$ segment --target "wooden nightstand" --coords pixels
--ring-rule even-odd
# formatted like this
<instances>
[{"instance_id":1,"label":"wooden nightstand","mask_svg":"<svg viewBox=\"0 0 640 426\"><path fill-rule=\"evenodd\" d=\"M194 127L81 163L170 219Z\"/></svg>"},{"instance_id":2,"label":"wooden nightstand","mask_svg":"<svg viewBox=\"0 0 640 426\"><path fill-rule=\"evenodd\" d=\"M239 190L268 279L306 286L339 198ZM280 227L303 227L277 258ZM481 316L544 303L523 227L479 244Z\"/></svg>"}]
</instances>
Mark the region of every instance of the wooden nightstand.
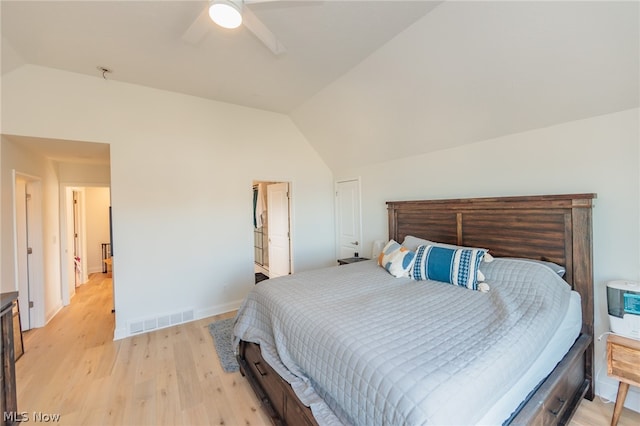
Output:
<instances>
[{"instance_id":1,"label":"wooden nightstand","mask_svg":"<svg viewBox=\"0 0 640 426\"><path fill-rule=\"evenodd\" d=\"M630 385L636 386L640 386L640 341L614 334L610 334L607 340L607 357L608 375L617 379L620 381L613 414L611 425L616 426L620 416L628 390Z\"/></svg>"},{"instance_id":2,"label":"wooden nightstand","mask_svg":"<svg viewBox=\"0 0 640 426\"><path fill-rule=\"evenodd\" d=\"M339 259L337 260L339 264L340 265L344 265L358 262L363 261L369 260L371 259L360 257L350 257L352 258L347 258Z\"/></svg>"}]
</instances>

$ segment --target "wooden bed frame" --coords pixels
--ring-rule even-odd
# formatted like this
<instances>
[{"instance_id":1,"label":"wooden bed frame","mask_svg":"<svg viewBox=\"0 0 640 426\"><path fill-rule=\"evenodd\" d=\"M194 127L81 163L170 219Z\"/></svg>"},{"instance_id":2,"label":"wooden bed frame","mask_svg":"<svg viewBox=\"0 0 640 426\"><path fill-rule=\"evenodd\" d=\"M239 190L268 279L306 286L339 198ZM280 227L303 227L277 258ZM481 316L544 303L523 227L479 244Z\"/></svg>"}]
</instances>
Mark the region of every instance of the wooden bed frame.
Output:
<instances>
[{"instance_id":1,"label":"wooden bed frame","mask_svg":"<svg viewBox=\"0 0 640 426\"><path fill-rule=\"evenodd\" d=\"M496 257L522 257L550 261L565 266L567 272L564 278L582 298L582 331L574 345L552 372L530 395L509 423L516 425L568 424L583 397L593 400L593 322L592 205L595 194L560 195L387 202L389 222L389 238L401 242L408 235L445 243L486 248ZM317 425L309 408L300 403L290 386L261 358L259 345L241 341L238 357L241 372L248 380L275 424L304 425Z\"/></svg>"}]
</instances>

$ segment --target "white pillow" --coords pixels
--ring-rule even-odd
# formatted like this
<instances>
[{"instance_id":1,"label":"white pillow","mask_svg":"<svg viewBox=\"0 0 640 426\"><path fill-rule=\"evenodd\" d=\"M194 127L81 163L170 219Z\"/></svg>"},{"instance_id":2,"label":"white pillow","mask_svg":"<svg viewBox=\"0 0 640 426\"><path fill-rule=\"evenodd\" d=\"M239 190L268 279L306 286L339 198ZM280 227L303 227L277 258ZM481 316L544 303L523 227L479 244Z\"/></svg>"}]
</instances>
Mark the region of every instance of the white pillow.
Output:
<instances>
[{"instance_id":1,"label":"white pillow","mask_svg":"<svg viewBox=\"0 0 640 426\"><path fill-rule=\"evenodd\" d=\"M468 247L451 244L436 242L420 238L414 236L408 235L403 241L402 245L412 251L416 251L419 246L424 245L430 245L444 247L454 249L462 249L481 250L485 252L482 261L489 263L494 260L493 256L489 254L487 249L474 247Z\"/></svg>"},{"instance_id":2,"label":"white pillow","mask_svg":"<svg viewBox=\"0 0 640 426\"><path fill-rule=\"evenodd\" d=\"M564 276L566 272L566 268L553 262L533 259L525 258L516 258L506 257L503 259L514 259L528 261L541 264L546 266L553 270L558 276L562 277Z\"/></svg>"},{"instance_id":3,"label":"white pillow","mask_svg":"<svg viewBox=\"0 0 640 426\"><path fill-rule=\"evenodd\" d=\"M407 235L403 241L402 245L410 250L415 251L416 251L419 246L424 245L431 245L436 244L432 241L416 237L411 235Z\"/></svg>"},{"instance_id":4,"label":"white pillow","mask_svg":"<svg viewBox=\"0 0 640 426\"><path fill-rule=\"evenodd\" d=\"M415 253L409 250L393 240L391 239L383 249L378 258L378 264L395 277L403 277L408 276L409 271L413 265L415 258Z\"/></svg>"}]
</instances>

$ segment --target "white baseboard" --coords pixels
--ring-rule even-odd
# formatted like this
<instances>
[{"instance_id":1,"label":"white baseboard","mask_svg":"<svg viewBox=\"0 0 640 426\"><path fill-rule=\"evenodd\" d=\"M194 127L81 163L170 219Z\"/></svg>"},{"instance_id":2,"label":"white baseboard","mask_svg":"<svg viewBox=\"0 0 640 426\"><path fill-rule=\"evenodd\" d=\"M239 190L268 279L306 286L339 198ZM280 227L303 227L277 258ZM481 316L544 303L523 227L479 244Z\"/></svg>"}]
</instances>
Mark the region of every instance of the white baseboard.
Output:
<instances>
[{"instance_id":1,"label":"white baseboard","mask_svg":"<svg viewBox=\"0 0 640 426\"><path fill-rule=\"evenodd\" d=\"M121 328L116 328L114 331L114 338L113 340L115 341L123 339L129 337L129 335L126 331L126 327L119 327Z\"/></svg>"},{"instance_id":2,"label":"white baseboard","mask_svg":"<svg viewBox=\"0 0 640 426\"><path fill-rule=\"evenodd\" d=\"M269 270L266 268L258 264L254 263L254 272L257 273L262 273L268 276L269 276Z\"/></svg>"},{"instance_id":3,"label":"white baseboard","mask_svg":"<svg viewBox=\"0 0 640 426\"><path fill-rule=\"evenodd\" d=\"M192 318L168 325L164 326L160 325L159 319L171 317L179 312L173 313L163 314L130 320L125 322L125 327L117 327L114 331L114 340L118 340L137 335L143 334L157 330L174 326L225 313L236 310L240 307L242 300L235 301L198 310L188 309L181 310L182 313L193 312ZM132 334L131 329L133 324L138 325L143 329ZM146 329L149 322L152 324L151 328Z\"/></svg>"},{"instance_id":4,"label":"white baseboard","mask_svg":"<svg viewBox=\"0 0 640 426\"><path fill-rule=\"evenodd\" d=\"M55 307L46 315L45 322L41 327L45 326L62 310L63 306L61 300L60 303Z\"/></svg>"},{"instance_id":5,"label":"white baseboard","mask_svg":"<svg viewBox=\"0 0 640 426\"><path fill-rule=\"evenodd\" d=\"M236 310L239 308L243 300L239 300L231 302L204 309L198 310L195 313L195 319L200 319L222 314Z\"/></svg>"},{"instance_id":6,"label":"white baseboard","mask_svg":"<svg viewBox=\"0 0 640 426\"><path fill-rule=\"evenodd\" d=\"M618 388L618 381L612 379L608 377L604 378L600 378L596 383L596 391L598 396L607 401L615 402ZM631 386L626 397L624 407L640 413L640 391L638 388Z\"/></svg>"}]
</instances>

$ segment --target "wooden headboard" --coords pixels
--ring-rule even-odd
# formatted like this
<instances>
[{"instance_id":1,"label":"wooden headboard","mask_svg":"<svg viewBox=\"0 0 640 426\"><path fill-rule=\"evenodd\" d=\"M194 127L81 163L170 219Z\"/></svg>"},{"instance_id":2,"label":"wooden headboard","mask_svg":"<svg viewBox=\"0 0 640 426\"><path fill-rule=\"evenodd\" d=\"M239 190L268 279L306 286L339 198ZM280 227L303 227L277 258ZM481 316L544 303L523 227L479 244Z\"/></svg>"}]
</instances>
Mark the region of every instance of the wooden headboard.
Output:
<instances>
[{"instance_id":1,"label":"wooden headboard","mask_svg":"<svg viewBox=\"0 0 640 426\"><path fill-rule=\"evenodd\" d=\"M486 248L496 257L522 257L550 261L565 266L567 272L564 278L582 297L583 333L593 336L593 319L594 315L593 296L592 237L592 207L596 194L570 194L533 196L387 202L389 222L389 238L401 242L408 235L445 243ZM592 374L588 379L593 379L593 348L589 349L586 370Z\"/></svg>"}]
</instances>

